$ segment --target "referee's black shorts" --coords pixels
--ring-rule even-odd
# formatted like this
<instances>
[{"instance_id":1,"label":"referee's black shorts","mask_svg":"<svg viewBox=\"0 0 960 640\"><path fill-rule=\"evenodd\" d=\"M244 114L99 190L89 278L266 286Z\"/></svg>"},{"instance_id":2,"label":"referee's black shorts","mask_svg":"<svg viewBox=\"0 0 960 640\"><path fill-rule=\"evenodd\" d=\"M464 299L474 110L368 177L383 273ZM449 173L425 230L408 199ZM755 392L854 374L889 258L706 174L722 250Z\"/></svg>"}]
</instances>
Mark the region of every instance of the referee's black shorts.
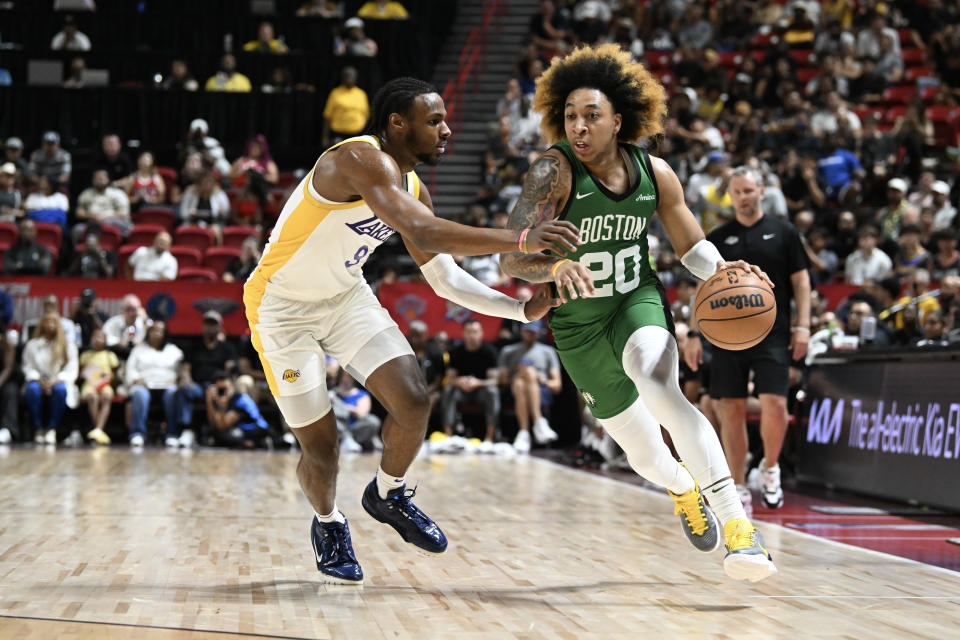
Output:
<instances>
[{"instance_id":1,"label":"referee's black shorts","mask_svg":"<svg viewBox=\"0 0 960 640\"><path fill-rule=\"evenodd\" d=\"M754 391L758 394L771 394L787 396L789 389L789 370L791 354L788 343L779 340L763 342L744 351L732 351L714 347L711 365L709 393L712 398L747 398L750 370L754 373Z\"/></svg>"}]
</instances>

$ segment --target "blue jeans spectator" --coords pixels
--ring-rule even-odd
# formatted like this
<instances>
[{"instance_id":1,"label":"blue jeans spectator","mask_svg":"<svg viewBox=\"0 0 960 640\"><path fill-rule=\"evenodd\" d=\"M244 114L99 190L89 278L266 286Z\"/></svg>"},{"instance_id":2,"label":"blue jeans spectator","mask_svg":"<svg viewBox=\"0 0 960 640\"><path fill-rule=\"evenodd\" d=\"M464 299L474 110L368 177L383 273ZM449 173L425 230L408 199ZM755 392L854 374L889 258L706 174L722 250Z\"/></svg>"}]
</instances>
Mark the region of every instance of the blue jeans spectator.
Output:
<instances>
[{"instance_id":1,"label":"blue jeans spectator","mask_svg":"<svg viewBox=\"0 0 960 640\"><path fill-rule=\"evenodd\" d=\"M56 383L49 394L48 410L49 414L45 429L57 429L66 409L66 403L67 389L65 383ZM33 381L28 383L25 392L25 402L28 408L34 429L44 428L42 417L45 394L39 382Z\"/></svg>"},{"instance_id":2,"label":"blue jeans spectator","mask_svg":"<svg viewBox=\"0 0 960 640\"><path fill-rule=\"evenodd\" d=\"M201 384L194 382L187 385L180 386L177 390L174 402L174 414L178 422L175 428L176 432L174 435L178 435L183 427L188 427L192 424L193 408L193 403L198 400L202 401L205 397L205 391L210 383L205 383Z\"/></svg>"},{"instance_id":3,"label":"blue jeans spectator","mask_svg":"<svg viewBox=\"0 0 960 640\"><path fill-rule=\"evenodd\" d=\"M146 422L151 401L152 391L141 385L137 385L132 388L130 395L131 399L131 420L130 429L131 435L138 434L146 437L147 433ZM180 428L176 424L174 406L175 408L175 396L177 389L174 385L164 390L152 390L158 392L162 392L162 397L167 425L167 436L178 437Z\"/></svg>"}]
</instances>

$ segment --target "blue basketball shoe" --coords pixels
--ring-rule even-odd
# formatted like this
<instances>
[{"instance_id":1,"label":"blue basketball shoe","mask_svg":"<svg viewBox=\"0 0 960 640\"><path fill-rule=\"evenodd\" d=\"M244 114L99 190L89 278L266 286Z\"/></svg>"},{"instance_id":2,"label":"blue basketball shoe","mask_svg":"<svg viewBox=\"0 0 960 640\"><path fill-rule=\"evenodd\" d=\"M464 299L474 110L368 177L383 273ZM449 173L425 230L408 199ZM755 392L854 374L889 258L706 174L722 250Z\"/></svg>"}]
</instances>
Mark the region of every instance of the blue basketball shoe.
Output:
<instances>
[{"instance_id":1,"label":"blue basketball shoe","mask_svg":"<svg viewBox=\"0 0 960 640\"><path fill-rule=\"evenodd\" d=\"M411 501L415 494L415 489L407 489L405 485L390 491L385 500L379 497L376 478L367 485L362 497L362 505L369 515L379 522L389 525L397 531L404 541L427 553L438 554L445 551L448 543L446 537L437 525L417 507Z\"/></svg>"},{"instance_id":2,"label":"blue basketball shoe","mask_svg":"<svg viewBox=\"0 0 960 640\"><path fill-rule=\"evenodd\" d=\"M311 533L312 543L318 570L324 575L325 581L329 582L347 584L361 584L363 580L363 573L354 553L348 524L345 519L344 523L333 522L327 523L318 521L315 516L312 520Z\"/></svg>"}]
</instances>

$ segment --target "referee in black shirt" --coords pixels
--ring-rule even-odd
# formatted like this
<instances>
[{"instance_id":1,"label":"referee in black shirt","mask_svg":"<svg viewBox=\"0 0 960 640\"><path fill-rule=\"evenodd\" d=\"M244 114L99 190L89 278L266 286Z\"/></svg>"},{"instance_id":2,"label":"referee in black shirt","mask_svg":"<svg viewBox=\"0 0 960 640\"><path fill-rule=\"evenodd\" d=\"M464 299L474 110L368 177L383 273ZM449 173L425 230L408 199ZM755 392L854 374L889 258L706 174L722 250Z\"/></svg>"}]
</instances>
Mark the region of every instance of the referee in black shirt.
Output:
<instances>
[{"instance_id":1,"label":"referee in black shirt","mask_svg":"<svg viewBox=\"0 0 960 640\"><path fill-rule=\"evenodd\" d=\"M760 465L763 503L768 508L779 508L783 503L778 460L787 427L787 399L790 362L805 356L810 335L810 282L807 259L799 232L788 222L762 214L761 202L764 192L762 175L754 168L742 166L732 172L728 188L735 208L735 219L711 232L707 237L719 250L724 260L745 260L766 272L775 285L773 290L777 305L777 316L770 334L758 345L742 351L732 351L713 346L709 395L720 402L721 437L729 467L746 505L751 497L745 486L745 462L748 445L746 426L746 404L750 371L754 373L754 386L761 404L761 433L765 456ZM695 371L701 361L702 343L696 333L695 319L691 318L691 334L683 354L687 363ZM791 298L795 301L797 309L796 325L791 332Z\"/></svg>"}]
</instances>

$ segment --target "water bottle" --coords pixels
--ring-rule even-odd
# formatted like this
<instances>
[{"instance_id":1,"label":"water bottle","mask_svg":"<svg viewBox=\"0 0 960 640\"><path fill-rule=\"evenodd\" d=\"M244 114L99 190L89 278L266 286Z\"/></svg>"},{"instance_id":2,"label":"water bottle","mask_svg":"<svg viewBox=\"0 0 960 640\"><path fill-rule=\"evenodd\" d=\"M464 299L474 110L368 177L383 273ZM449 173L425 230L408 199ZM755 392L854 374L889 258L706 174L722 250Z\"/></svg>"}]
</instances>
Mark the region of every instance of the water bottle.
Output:
<instances>
[{"instance_id":1,"label":"water bottle","mask_svg":"<svg viewBox=\"0 0 960 640\"><path fill-rule=\"evenodd\" d=\"M861 320L860 334L859 335L861 344L867 344L871 343L875 340L877 328L877 319L873 316L867 316Z\"/></svg>"},{"instance_id":2,"label":"water bottle","mask_svg":"<svg viewBox=\"0 0 960 640\"><path fill-rule=\"evenodd\" d=\"M224 39L223 44L225 53L232 53L233 45L233 37L232 33L228 33L224 35Z\"/></svg>"}]
</instances>

